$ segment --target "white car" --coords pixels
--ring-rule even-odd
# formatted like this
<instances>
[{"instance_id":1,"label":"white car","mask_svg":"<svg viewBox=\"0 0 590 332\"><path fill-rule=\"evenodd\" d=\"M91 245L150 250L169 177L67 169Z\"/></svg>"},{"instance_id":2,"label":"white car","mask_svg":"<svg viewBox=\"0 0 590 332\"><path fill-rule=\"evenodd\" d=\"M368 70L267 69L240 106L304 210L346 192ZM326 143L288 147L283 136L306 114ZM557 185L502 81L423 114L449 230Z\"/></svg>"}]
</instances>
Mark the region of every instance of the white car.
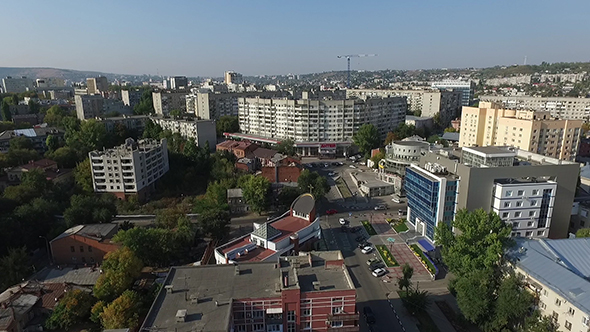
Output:
<instances>
[{"instance_id":1,"label":"white car","mask_svg":"<svg viewBox=\"0 0 590 332\"><path fill-rule=\"evenodd\" d=\"M366 246L360 250L364 254L368 254L372 252L373 250L374 249L370 246Z\"/></svg>"},{"instance_id":2,"label":"white car","mask_svg":"<svg viewBox=\"0 0 590 332\"><path fill-rule=\"evenodd\" d=\"M339 218L339 223L342 225L346 225L346 220L343 218Z\"/></svg>"},{"instance_id":3,"label":"white car","mask_svg":"<svg viewBox=\"0 0 590 332\"><path fill-rule=\"evenodd\" d=\"M329 176L333 176L336 174L333 172L329 172L328 174Z\"/></svg>"},{"instance_id":4,"label":"white car","mask_svg":"<svg viewBox=\"0 0 590 332\"><path fill-rule=\"evenodd\" d=\"M356 167L357 166L351 165L348 167L355 169Z\"/></svg>"},{"instance_id":5,"label":"white car","mask_svg":"<svg viewBox=\"0 0 590 332\"><path fill-rule=\"evenodd\" d=\"M386 270L382 268L377 268L379 269L375 269L372 273L373 276L376 277L380 277L386 274L387 272Z\"/></svg>"}]
</instances>

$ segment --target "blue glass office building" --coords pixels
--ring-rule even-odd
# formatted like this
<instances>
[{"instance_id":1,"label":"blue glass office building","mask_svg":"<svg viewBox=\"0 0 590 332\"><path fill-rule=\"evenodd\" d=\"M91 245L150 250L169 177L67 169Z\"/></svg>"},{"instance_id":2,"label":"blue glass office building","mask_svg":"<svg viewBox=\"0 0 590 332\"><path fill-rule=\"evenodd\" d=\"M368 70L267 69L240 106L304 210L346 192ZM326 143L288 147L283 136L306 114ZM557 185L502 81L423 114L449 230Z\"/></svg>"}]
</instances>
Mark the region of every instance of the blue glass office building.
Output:
<instances>
[{"instance_id":1,"label":"blue glass office building","mask_svg":"<svg viewBox=\"0 0 590 332\"><path fill-rule=\"evenodd\" d=\"M450 223L454 218L456 207L456 201L459 181L457 177L447 175L444 169L438 168L432 172L418 166L412 165L406 169L405 180L405 189L407 197L408 211L408 220L414 227L417 232L434 242L434 231L439 222L445 222Z\"/></svg>"}]
</instances>

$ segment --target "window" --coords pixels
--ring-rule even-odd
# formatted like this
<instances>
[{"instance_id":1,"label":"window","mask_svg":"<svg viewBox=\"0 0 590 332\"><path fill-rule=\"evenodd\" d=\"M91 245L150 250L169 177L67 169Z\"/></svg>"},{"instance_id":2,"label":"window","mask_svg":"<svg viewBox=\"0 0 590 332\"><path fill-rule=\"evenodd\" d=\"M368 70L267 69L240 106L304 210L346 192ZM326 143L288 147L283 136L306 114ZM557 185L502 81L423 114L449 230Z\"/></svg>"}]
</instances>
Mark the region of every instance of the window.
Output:
<instances>
[{"instance_id":1,"label":"window","mask_svg":"<svg viewBox=\"0 0 590 332\"><path fill-rule=\"evenodd\" d=\"M516 207L521 207L523 203L521 202L523 201L517 201L516 203Z\"/></svg>"},{"instance_id":2,"label":"window","mask_svg":"<svg viewBox=\"0 0 590 332\"><path fill-rule=\"evenodd\" d=\"M559 314L557 312L553 311L552 316L552 320L553 318L554 322L557 322L558 320Z\"/></svg>"},{"instance_id":3,"label":"window","mask_svg":"<svg viewBox=\"0 0 590 332\"><path fill-rule=\"evenodd\" d=\"M526 237L528 237L532 236L532 231L527 231L525 234Z\"/></svg>"},{"instance_id":4,"label":"window","mask_svg":"<svg viewBox=\"0 0 590 332\"><path fill-rule=\"evenodd\" d=\"M582 322L585 326L589 326L590 324L590 317L586 316L587 317L583 317Z\"/></svg>"},{"instance_id":5,"label":"window","mask_svg":"<svg viewBox=\"0 0 590 332\"><path fill-rule=\"evenodd\" d=\"M90 246L88 246L88 252L92 252L92 247Z\"/></svg>"},{"instance_id":6,"label":"window","mask_svg":"<svg viewBox=\"0 0 590 332\"><path fill-rule=\"evenodd\" d=\"M513 222L512 224L513 228L518 228L519 226L519 222Z\"/></svg>"},{"instance_id":7,"label":"window","mask_svg":"<svg viewBox=\"0 0 590 332\"><path fill-rule=\"evenodd\" d=\"M560 299L556 299L555 303L557 306L561 306L562 301Z\"/></svg>"},{"instance_id":8,"label":"window","mask_svg":"<svg viewBox=\"0 0 590 332\"><path fill-rule=\"evenodd\" d=\"M509 213L507 212L505 212L502 214L502 218L508 218L509 217Z\"/></svg>"},{"instance_id":9,"label":"window","mask_svg":"<svg viewBox=\"0 0 590 332\"><path fill-rule=\"evenodd\" d=\"M513 195L513 191L512 190L508 190L505 192L505 196L507 197L511 197Z\"/></svg>"},{"instance_id":10,"label":"window","mask_svg":"<svg viewBox=\"0 0 590 332\"><path fill-rule=\"evenodd\" d=\"M305 308L307 309L303 309L302 312L302 316L311 316L311 308Z\"/></svg>"},{"instance_id":11,"label":"window","mask_svg":"<svg viewBox=\"0 0 590 332\"><path fill-rule=\"evenodd\" d=\"M527 222L527 227L531 227L533 223L534 222Z\"/></svg>"},{"instance_id":12,"label":"window","mask_svg":"<svg viewBox=\"0 0 590 332\"><path fill-rule=\"evenodd\" d=\"M504 205L505 208L509 208L510 206L510 202L505 202Z\"/></svg>"},{"instance_id":13,"label":"window","mask_svg":"<svg viewBox=\"0 0 590 332\"><path fill-rule=\"evenodd\" d=\"M543 294L544 296L548 296L548 294L547 290L543 290Z\"/></svg>"},{"instance_id":14,"label":"window","mask_svg":"<svg viewBox=\"0 0 590 332\"><path fill-rule=\"evenodd\" d=\"M281 326L276 324L272 324L274 325L267 325L267 332L276 332L281 331Z\"/></svg>"},{"instance_id":15,"label":"window","mask_svg":"<svg viewBox=\"0 0 590 332\"><path fill-rule=\"evenodd\" d=\"M311 322L303 322L302 324L302 328L303 330L307 330L311 329Z\"/></svg>"},{"instance_id":16,"label":"window","mask_svg":"<svg viewBox=\"0 0 590 332\"><path fill-rule=\"evenodd\" d=\"M568 311L568 312L570 315L574 315L575 313L575 309L571 307L570 307Z\"/></svg>"},{"instance_id":17,"label":"window","mask_svg":"<svg viewBox=\"0 0 590 332\"><path fill-rule=\"evenodd\" d=\"M570 322L566 320L565 323L565 325L564 325L567 330L571 330L572 326L571 322Z\"/></svg>"},{"instance_id":18,"label":"window","mask_svg":"<svg viewBox=\"0 0 590 332\"><path fill-rule=\"evenodd\" d=\"M537 201L535 200L531 200L530 203L531 206L536 206L537 205Z\"/></svg>"},{"instance_id":19,"label":"window","mask_svg":"<svg viewBox=\"0 0 590 332\"><path fill-rule=\"evenodd\" d=\"M534 217L535 215L535 211L529 211L529 215L528 213L529 217Z\"/></svg>"},{"instance_id":20,"label":"window","mask_svg":"<svg viewBox=\"0 0 590 332\"><path fill-rule=\"evenodd\" d=\"M287 320L288 322L292 322L295 321L295 311L294 311L290 310L292 311L287 311Z\"/></svg>"},{"instance_id":21,"label":"window","mask_svg":"<svg viewBox=\"0 0 590 332\"><path fill-rule=\"evenodd\" d=\"M521 212L519 211L517 212L515 212L515 217L518 217L516 218L521 217Z\"/></svg>"},{"instance_id":22,"label":"window","mask_svg":"<svg viewBox=\"0 0 590 332\"><path fill-rule=\"evenodd\" d=\"M539 307L544 310L545 308L546 310L546 304L541 301L539 303Z\"/></svg>"},{"instance_id":23,"label":"window","mask_svg":"<svg viewBox=\"0 0 590 332\"><path fill-rule=\"evenodd\" d=\"M539 194L539 190L537 189L533 189L532 194L534 196L538 195Z\"/></svg>"},{"instance_id":24,"label":"window","mask_svg":"<svg viewBox=\"0 0 590 332\"><path fill-rule=\"evenodd\" d=\"M262 318L263 316L263 311L261 310L254 310L252 314L253 318Z\"/></svg>"},{"instance_id":25,"label":"window","mask_svg":"<svg viewBox=\"0 0 590 332\"><path fill-rule=\"evenodd\" d=\"M538 232L537 230L537 236L543 236L544 235L544 231L543 230L539 230Z\"/></svg>"},{"instance_id":26,"label":"window","mask_svg":"<svg viewBox=\"0 0 590 332\"><path fill-rule=\"evenodd\" d=\"M331 323L331 327L342 327L343 325L343 321L332 321Z\"/></svg>"},{"instance_id":27,"label":"window","mask_svg":"<svg viewBox=\"0 0 590 332\"><path fill-rule=\"evenodd\" d=\"M244 325L237 325L236 328L237 326L237 331L240 332L245 332L246 330L246 326Z\"/></svg>"},{"instance_id":28,"label":"window","mask_svg":"<svg viewBox=\"0 0 590 332\"><path fill-rule=\"evenodd\" d=\"M253 330L256 331L263 331L264 329L264 325L262 324L254 324L253 326Z\"/></svg>"},{"instance_id":29,"label":"window","mask_svg":"<svg viewBox=\"0 0 590 332\"><path fill-rule=\"evenodd\" d=\"M80 251L81 253L84 252L84 247L82 246L80 246Z\"/></svg>"},{"instance_id":30,"label":"window","mask_svg":"<svg viewBox=\"0 0 590 332\"><path fill-rule=\"evenodd\" d=\"M343 312L343 310L344 312L343 307L333 307L332 310L332 314L339 314Z\"/></svg>"},{"instance_id":31,"label":"window","mask_svg":"<svg viewBox=\"0 0 590 332\"><path fill-rule=\"evenodd\" d=\"M288 323L287 328L287 332L295 332L295 323Z\"/></svg>"},{"instance_id":32,"label":"window","mask_svg":"<svg viewBox=\"0 0 590 332\"><path fill-rule=\"evenodd\" d=\"M523 196L524 194L524 190L518 190L517 195L518 196Z\"/></svg>"}]
</instances>

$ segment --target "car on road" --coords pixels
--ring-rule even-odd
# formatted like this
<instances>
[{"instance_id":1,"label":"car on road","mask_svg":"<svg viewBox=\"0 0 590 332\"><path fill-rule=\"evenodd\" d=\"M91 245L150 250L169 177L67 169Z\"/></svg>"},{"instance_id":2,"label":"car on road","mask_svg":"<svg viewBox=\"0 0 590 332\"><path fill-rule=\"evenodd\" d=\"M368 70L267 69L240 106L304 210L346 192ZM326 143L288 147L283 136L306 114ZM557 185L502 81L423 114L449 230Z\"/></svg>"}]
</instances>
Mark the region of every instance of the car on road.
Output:
<instances>
[{"instance_id":1,"label":"car on road","mask_svg":"<svg viewBox=\"0 0 590 332\"><path fill-rule=\"evenodd\" d=\"M370 258L372 259L368 259L366 262L366 264L370 266L370 265L378 263L380 260L377 258Z\"/></svg>"},{"instance_id":2,"label":"car on road","mask_svg":"<svg viewBox=\"0 0 590 332\"><path fill-rule=\"evenodd\" d=\"M356 166L352 165L351 165L348 167L355 169L356 169Z\"/></svg>"},{"instance_id":3,"label":"car on road","mask_svg":"<svg viewBox=\"0 0 590 332\"><path fill-rule=\"evenodd\" d=\"M356 237L355 240L356 241L360 243L364 243L366 239L365 237L361 235L361 236Z\"/></svg>"},{"instance_id":4,"label":"car on road","mask_svg":"<svg viewBox=\"0 0 590 332\"><path fill-rule=\"evenodd\" d=\"M361 164L359 165L365 166L366 164L364 161L359 163Z\"/></svg>"},{"instance_id":5,"label":"car on road","mask_svg":"<svg viewBox=\"0 0 590 332\"><path fill-rule=\"evenodd\" d=\"M326 215L332 215L337 213L338 211L334 209L329 209L326 211Z\"/></svg>"},{"instance_id":6,"label":"car on road","mask_svg":"<svg viewBox=\"0 0 590 332\"><path fill-rule=\"evenodd\" d=\"M398 197L394 197L393 196L392 201L395 203L399 204L403 202L404 201L400 198Z\"/></svg>"},{"instance_id":7,"label":"car on road","mask_svg":"<svg viewBox=\"0 0 590 332\"><path fill-rule=\"evenodd\" d=\"M331 171L331 172L328 173L328 176L335 176L336 174L336 173Z\"/></svg>"},{"instance_id":8,"label":"car on road","mask_svg":"<svg viewBox=\"0 0 590 332\"><path fill-rule=\"evenodd\" d=\"M370 242L366 241L361 241L363 242L359 243L358 248L362 248L368 246L372 246L372 244Z\"/></svg>"},{"instance_id":9,"label":"car on road","mask_svg":"<svg viewBox=\"0 0 590 332\"><path fill-rule=\"evenodd\" d=\"M338 166L342 166L345 164L342 162L338 162L338 164L337 162Z\"/></svg>"},{"instance_id":10,"label":"car on road","mask_svg":"<svg viewBox=\"0 0 590 332\"><path fill-rule=\"evenodd\" d=\"M387 208L387 206L382 204L380 205L378 205L374 207L374 210L386 210Z\"/></svg>"},{"instance_id":11,"label":"car on road","mask_svg":"<svg viewBox=\"0 0 590 332\"><path fill-rule=\"evenodd\" d=\"M346 225L347 223L347 221L343 218L339 218L339 223L342 225Z\"/></svg>"},{"instance_id":12,"label":"car on road","mask_svg":"<svg viewBox=\"0 0 590 332\"><path fill-rule=\"evenodd\" d=\"M373 251L373 247L369 246L365 246L365 247L361 249L361 252L364 254L368 254L372 252Z\"/></svg>"},{"instance_id":13,"label":"car on road","mask_svg":"<svg viewBox=\"0 0 590 332\"><path fill-rule=\"evenodd\" d=\"M378 268L378 269L373 270L372 275L375 277L380 277L386 274L387 272L386 270L382 268Z\"/></svg>"},{"instance_id":14,"label":"car on road","mask_svg":"<svg viewBox=\"0 0 590 332\"><path fill-rule=\"evenodd\" d=\"M371 308L367 306L366 305L363 309L363 312L365 320L367 324L374 324L376 321L374 314Z\"/></svg>"}]
</instances>

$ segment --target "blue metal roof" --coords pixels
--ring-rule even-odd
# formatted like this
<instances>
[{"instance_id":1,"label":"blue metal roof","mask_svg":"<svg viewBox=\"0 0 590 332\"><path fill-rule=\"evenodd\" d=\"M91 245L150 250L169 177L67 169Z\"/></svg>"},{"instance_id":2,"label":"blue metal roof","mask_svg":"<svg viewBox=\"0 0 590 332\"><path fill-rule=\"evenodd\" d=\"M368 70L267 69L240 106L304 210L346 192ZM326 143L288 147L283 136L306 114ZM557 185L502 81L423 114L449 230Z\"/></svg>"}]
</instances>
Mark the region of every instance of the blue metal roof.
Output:
<instances>
[{"instance_id":1,"label":"blue metal roof","mask_svg":"<svg viewBox=\"0 0 590 332\"><path fill-rule=\"evenodd\" d=\"M426 251L433 251L435 249L433 245L426 239L422 239L417 241Z\"/></svg>"},{"instance_id":2,"label":"blue metal roof","mask_svg":"<svg viewBox=\"0 0 590 332\"><path fill-rule=\"evenodd\" d=\"M509 250L508 255L514 259L516 265L532 277L542 283L543 287L547 287L559 294L566 300L585 312L590 312L590 270L590 238L580 238L576 239L562 239L558 240L540 239L516 239L516 246Z\"/></svg>"}]
</instances>

